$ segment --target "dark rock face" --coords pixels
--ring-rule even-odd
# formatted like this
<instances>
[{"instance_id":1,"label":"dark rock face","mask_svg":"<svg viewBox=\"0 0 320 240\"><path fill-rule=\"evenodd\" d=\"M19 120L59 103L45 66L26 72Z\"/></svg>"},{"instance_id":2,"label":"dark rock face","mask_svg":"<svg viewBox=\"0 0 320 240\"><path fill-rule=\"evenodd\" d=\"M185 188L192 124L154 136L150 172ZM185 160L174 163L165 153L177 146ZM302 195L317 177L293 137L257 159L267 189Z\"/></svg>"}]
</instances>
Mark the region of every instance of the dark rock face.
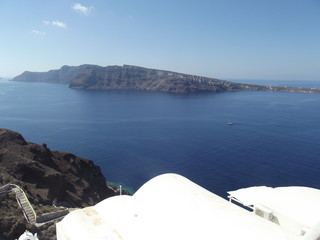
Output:
<instances>
[{"instance_id":1,"label":"dark rock face","mask_svg":"<svg viewBox=\"0 0 320 240\"><path fill-rule=\"evenodd\" d=\"M32 205L36 208L41 208L45 206L52 206L53 202L56 204L62 204L74 207L83 207L93 205L110 196L114 196L114 192L107 187L106 181L99 168L92 161L81 158L69 153L55 151L51 151L44 143L43 146L28 142L18 133L4 129L0 129L0 187L9 183L17 184L25 191ZM28 225L18 207L17 203L13 197L7 196L0 197L0 232L11 239L18 238L24 231ZM34 229L33 225L28 227L40 233L41 229ZM1 235L0 233L0 239L3 239ZM11 197L14 200L10 201Z\"/></svg>"},{"instance_id":2,"label":"dark rock face","mask_svg":"<svg viewBox=\"0 0 320 240\"><path fill-rule=\"evenodd\" d=\"M242 89L244 85L221 80L190 75L166 71L161 70L149 69L140 67L124 65L123 67L115 66L102 67L94 66L88 66L81 71L71 82L70 86L71 88L92 89L130 89L167 92L176 93L183 93L206 92L212 91L213 92L219 92L231 90L237 90Z\"/></svg>"}]
</instances>

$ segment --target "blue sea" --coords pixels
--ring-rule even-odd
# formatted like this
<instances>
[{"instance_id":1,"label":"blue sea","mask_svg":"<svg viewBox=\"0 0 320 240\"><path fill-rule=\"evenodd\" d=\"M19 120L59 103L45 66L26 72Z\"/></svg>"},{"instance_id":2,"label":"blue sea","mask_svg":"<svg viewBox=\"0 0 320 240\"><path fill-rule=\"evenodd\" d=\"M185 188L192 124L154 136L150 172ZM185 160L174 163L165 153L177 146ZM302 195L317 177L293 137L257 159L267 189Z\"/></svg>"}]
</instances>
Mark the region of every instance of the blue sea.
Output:
<instances>
[{"instance_id":1,"label":"blue sea","mask_svg":"<svg viewBox=\"0 0 320 240\"><path fill-rule=\"evenodd\" d=\"M180 174L209 190L223 197L227 196L227 191L255 185L278 186L300 185L320 188L320 94L246 91L209 94L177 95L155 92L125 91L74 90L63 84L13 82L1 80L0 85L0 127L20 132L26 140L40 144L46 143L50 149L71 152L82 157L93 160L99 166L108 181L117 182L136 189L151 178L163 173L171 172ZM266 81L262 82L245 81L251 83L307 87L320 87L320 82L297 81L279 82ZM235 123L231 127L228 122Z\"/></svg>"}]
</instances>

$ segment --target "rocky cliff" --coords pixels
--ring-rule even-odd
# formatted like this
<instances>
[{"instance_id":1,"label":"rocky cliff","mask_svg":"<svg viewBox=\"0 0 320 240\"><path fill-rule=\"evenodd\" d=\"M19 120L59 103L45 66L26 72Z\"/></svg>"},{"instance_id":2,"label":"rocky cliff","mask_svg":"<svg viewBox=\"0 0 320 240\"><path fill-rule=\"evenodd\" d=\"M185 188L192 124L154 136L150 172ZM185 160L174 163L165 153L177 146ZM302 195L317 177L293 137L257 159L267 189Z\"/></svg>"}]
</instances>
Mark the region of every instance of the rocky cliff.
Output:
<instances>
[{"instance_id":1,"label":"rocky cliff","mask_svg":"<svg viewBox=\"0 0 320 240\"><path fill-rule=\"evenodd\" d=\"M69 207L82 207L93 205L110 196L114 196L114 192L107 187L105 178L102 174L99 167L95 165L92 161L81 158L70 153L55 151L51 151L45 144L40 145L26 141L19 133L4 129L0 129L0 187L9 183L18 185L24 190L31 204L39 215L46 212L58 211L51 205L63 205ZM55 239L54 232L55 230L54 225L47 224L39 228L27 223L20 209L14 196L8 193L0 196L0 239L14 239L19 237L27 228L37 232L41 240L46 239Z\"/></svg>"},{"instance_id":2,"label":"rocky cliff","mask_svg":"<svg viewBox=\"0 0 320 240\"><path fill-rule=\"evenodd\" d=\"M69 83L71 88L82 89L130 89L137 90L158 91L174 93L188 93L211 92L219 92L243 90L258 91L284 91L295 92L320 93L320 89L285 87L269 86L265 86L237 83L233 82L198 76L161 70L151 69L140 67L127 65L121 66L111 66L103 67L95 65L82 65L75 67L64 66L60 69L41 73L25 72L13 79L13 81L37 81L44 82Z\"/></svg>"},{"instance_id":3,"label":"rocky cliff","mask_svg":"<svg viewBox=\"0 0 320 240\"><path fill-rule=\"evenodd\" d=\"M249 85L236 83L215 79L167 71L125 65L123 66L110 66L106 67L90 66L84 67L80 73L71 81L70 86L71 88L92 89L132 89L139 90L158 91L174 93L185 93L208 92L219 92L245 89ZM256 86L250 85L251 87L259 88L261 86Z\"/></svg>"}]
</instances>

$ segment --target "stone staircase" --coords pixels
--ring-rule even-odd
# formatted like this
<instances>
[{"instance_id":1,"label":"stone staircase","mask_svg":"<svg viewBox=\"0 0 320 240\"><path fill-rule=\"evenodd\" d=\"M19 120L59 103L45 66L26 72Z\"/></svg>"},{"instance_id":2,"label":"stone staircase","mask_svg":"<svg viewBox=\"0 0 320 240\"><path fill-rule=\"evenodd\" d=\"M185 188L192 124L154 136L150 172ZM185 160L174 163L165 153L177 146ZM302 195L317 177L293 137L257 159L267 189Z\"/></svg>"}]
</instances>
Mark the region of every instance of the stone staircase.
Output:
<instances>
[{"instance_id":1,"label":"stone staircase","mask_svg":"<svg viewBox=\"0 0 320 240\"><path fill-rule=\"evenodd\" d=\"M27 221L32 224L35 224L36 222L37 217L35 212L26 195L22 189L18 186L14 184L8 184L1 187L0 188L0 195L2 195L6 194L11 191L14 192L18 203L21 208L24 215Z\"/></svg>"},{"instance_id":2,"label":"stone staircase","mask_svg":"<svg viewBox=\"0 0 320 240\"><path fill-rule=\"evenodd\" d=\"M8 184L1 187L0 188L0 197L5 195L9 192L11 191L15 193L16 199L27 221L32 224L41 225L54 220L62 217L69 213L69 209L46 214L38 218L24 191L18 186L14 184Z\"/></svg>"},{"instance_id":3,"label":"stone staircase","mask_svg":"<svg viewBox=\"0 0 320 240\"><path fill-rule=\"evenodd\" d=\"M17 201L22 210L25 217L28 222L33 224L36 223L37 216L26 195L23 190L19 187L16 186L11 190L15 193Z\"/></svg>"}]
</instances>

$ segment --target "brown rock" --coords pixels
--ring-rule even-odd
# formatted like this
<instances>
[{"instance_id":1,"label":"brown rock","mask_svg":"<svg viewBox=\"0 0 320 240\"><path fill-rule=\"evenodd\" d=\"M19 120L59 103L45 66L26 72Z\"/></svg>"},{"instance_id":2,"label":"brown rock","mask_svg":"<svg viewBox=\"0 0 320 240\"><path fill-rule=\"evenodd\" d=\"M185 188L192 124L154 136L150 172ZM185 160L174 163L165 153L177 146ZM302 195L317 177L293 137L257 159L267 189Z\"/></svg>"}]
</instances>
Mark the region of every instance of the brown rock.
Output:
<instances>
[{"instance_id":1,"label":"brown rock","mask_svg":"<svg viewBox=\"0 0 320 240\"><path fill-rule=\"evenodd\" d=\"M43 213L46 206L50 207L54 203L74 207L83 207L93 205L110 196L114 196L114 192L107 187L105 178L101 173L100 168L91 161L66 152L52 151L48 148L46 144L40 145L26 141L20 134L9 130L0 128L0 187L6 184L11 183L16 184L24 190L37 213ZM46 231L50 228L50 224L37 229L26 222L21 211L18 206L13 193L9 193L0 195L0 239L14 239L19 237L27 228L33 230L43 236ZM54 236L48 232L46 238L54 240Z\"/></svg>"}]
</instances>

